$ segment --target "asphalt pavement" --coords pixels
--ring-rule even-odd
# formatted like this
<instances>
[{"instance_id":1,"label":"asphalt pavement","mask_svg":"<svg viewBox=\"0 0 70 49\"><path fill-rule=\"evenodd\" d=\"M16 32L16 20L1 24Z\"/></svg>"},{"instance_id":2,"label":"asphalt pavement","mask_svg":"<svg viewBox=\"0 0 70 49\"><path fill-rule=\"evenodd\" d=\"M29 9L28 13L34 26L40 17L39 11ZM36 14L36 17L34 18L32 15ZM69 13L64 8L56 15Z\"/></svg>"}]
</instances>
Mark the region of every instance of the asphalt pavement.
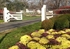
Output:
<instances>
[{"instance_id":1,"label":"asphalt pavement","mask_svg":"<svg viewBox=\"0 0 70 49\"><path fill-rule=\"evenodd\" d=\"M19 21L11 22L0 24L0 32L11 29L24 26L32 24L38 22L42 21L38 18L38 19L29 20L25 21Z\"/></svg>"}]
</instances>

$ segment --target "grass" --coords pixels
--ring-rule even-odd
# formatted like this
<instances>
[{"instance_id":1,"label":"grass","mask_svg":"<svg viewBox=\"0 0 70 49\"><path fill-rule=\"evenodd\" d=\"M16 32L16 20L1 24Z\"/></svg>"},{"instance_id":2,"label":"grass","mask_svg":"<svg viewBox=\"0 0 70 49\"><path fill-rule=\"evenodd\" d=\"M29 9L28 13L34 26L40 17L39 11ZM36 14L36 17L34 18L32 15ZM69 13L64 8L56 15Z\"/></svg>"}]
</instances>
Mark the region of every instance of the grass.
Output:
<instances>
[{"instance_id":1,"label":"grass","mask_svg":"<svg viewBox=\"0 0 70 49\"><path fill-rule=\"evenodd\" d=\"M0 34L0 40L6 35L4 34Z\"/></svg>"},{"instance_id":2,"label":"grass","mask_svg":"<svg viewBox=\"0 0 70 49\"><path fill-rule=\"evenodd\" d=\"M15 45L20 39L21 36L27 34L29 34L34 31L39 30L41 26L41 22L37 22L39 23L36 23L26 26L18 28L6 34L0 34L0 49L7 49L11 46Z\"/></svg>"},{"instance_id":3,"label":"grass","mask_svg":"<svg viewBox=\"0 0 70 49\"><path fill-rule=\"evenodd\" d=\"M23 16L23 20L28 20L40 18L40 16Z\"/></svg>"},{"instance_id":4,"label":"grass","mask_svg":"<svg viewBox=\"0 0 70 49\"><path fill-rule=\"evenodd\" d=\"M2 20L0 20L0 23L5 22Z\"/></svg>"}]
</instances>

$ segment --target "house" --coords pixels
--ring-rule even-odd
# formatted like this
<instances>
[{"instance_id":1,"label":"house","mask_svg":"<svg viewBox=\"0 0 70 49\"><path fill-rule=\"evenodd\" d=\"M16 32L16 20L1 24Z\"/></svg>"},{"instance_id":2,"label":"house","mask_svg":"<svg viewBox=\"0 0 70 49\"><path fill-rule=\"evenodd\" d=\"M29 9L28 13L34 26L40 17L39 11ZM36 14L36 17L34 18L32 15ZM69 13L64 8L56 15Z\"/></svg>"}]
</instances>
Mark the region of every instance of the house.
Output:
<instances>
[{"instance_id":1,"label":"house","mask_svg":"<svg viewBox=\"0 0 70 49\"><path fill-rule=\"evenodd\" d=\"M59 14L70 14L70 6L61 6L63 7L58 7L60 8L54 10L53 9L54 13Z\"/></svg>"},{"instance_id":2,"label":"house","mask_svg":"<svg viewBox=\"0 0 70 49\"><path fill-rule=\"evenodd\" d=\"M3 10L0 10L0 20L4 19L3 18Z\"/></svg>"},{"instance_id":3,"label":"house","mask_svg":"<svg viewBox=\"0 0 70 49\"><path fill-rule=\"evenodd\" d=\"M3 15L3 10L0 10L0 15Z\"/></svg>"}]
</instances>

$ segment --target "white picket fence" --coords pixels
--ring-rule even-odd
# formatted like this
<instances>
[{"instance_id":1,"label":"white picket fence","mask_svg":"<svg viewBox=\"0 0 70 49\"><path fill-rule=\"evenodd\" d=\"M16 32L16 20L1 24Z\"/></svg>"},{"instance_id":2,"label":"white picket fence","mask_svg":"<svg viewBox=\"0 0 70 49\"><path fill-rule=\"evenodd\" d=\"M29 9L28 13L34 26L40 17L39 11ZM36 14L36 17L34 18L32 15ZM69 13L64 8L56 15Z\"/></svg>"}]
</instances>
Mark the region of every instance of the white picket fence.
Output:
<instances>
[{"instance_id":1,"label":"white picket fence","mask_svg":"<svg viewBox=\"0 0 70 49\"><path fill-rule=\"evenodd\" d=\"M52 18L54 14L53 15L53 11L50 11L46 12L46 18L48 19Z\"/></svg>"},{"instance_id":2,"label":"white picket fence","mask_svg":"<svg viewBox=\"0 0 70 49\"><path fill-rule=\"evenodd\" d=\"M36 10L32 10L26 9L26 13L34 13L35 11Z\"/></svg>"},{"instance_id":3,"label":"white picket fence","mask_svg":"<svg viewBox=\"0 0 70 49\"><path fill-rule=\"evenodd\" d=\"M54 13L53 15L53 11L47 11L46 13L46 5L43 5L42 9L41 10L41 21L44 21L45 19L49 19L53 17Z\"/></svg>"},{"instance_id":4,"label":"white picket fence","mask_svg":"<svg viewBox=\"0 0 70 49\"><path fill-rule=\"evenodd\" d=\"M9 22L11 20L9 19L21 20L22 20L22 14L23 12L22 11L18 12L15 12L11 14L9 10L5 7L3 12L3 16L4 22Z\"/></svg>"},{"instance_id":5,"label":"white picket fence","mask_svg":"<svg viewBox=\"0 0 70 49\"><path fill-rule=\"evenodd\" d=\"M36 13L41 14L41 10L37 9L39 10L33 9L32 10L26 9L26 13Z\"/></svg>"}]
</instances>

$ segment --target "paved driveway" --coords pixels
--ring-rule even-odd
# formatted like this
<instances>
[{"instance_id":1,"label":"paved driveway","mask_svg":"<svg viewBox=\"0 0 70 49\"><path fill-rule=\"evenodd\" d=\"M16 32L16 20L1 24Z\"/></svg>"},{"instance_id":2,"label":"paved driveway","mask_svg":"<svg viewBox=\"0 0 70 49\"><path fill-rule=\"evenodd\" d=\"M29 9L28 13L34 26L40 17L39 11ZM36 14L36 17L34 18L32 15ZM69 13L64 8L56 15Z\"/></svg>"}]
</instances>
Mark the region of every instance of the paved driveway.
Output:
<instances>
[{"instance_id":1,"label":"paved driveway","mask_svg":"<svg viewBox=\"0 0 70 49\"><path fill-rule=\"evenodd\" d=\"M40 22L40 19L34 19L34 20L22 21L12 22L1 24L0 25L0 32L10 29L18 27L25 26L33 23Z\"/></svg>"}]
</instances>

